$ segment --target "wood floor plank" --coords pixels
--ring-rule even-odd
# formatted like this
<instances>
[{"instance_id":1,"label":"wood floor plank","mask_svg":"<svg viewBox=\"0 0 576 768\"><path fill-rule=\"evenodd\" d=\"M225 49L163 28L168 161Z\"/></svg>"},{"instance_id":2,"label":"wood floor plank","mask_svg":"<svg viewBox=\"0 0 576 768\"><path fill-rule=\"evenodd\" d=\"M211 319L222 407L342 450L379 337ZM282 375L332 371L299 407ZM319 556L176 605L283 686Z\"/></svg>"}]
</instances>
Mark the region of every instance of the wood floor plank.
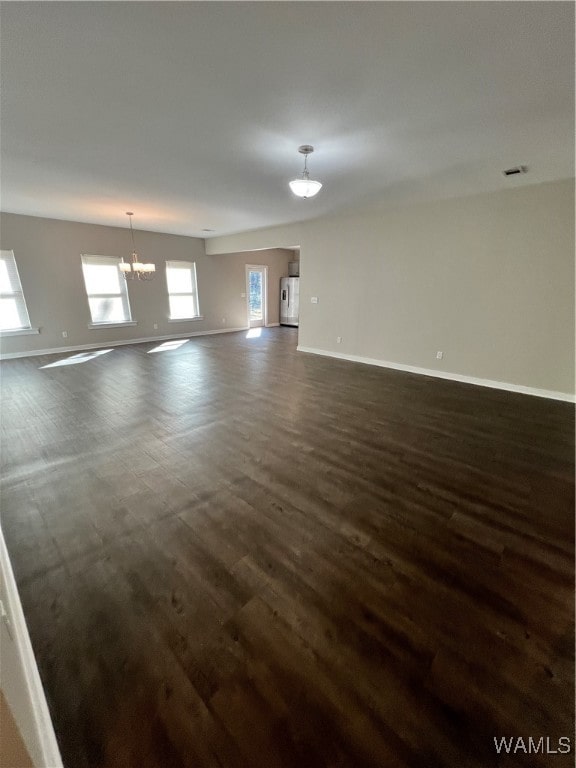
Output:
<instances>
[{"instance_id":1,"label":"wood floor plank","mask_svg":"<svg viewBox=\"0 0 576 768\"><path fill-rule=\"evenodd\" d=\"M66 768L544 768L574 765L574 408L569 404L296 353L297 330L276 327L254 340L240 334L193 338L176 350L148 355L153 344L126 345L81 365L43 368L59 358L51 355L2 362L2 524ZM572 753L496 753L494 737L571 737Z\"/></svg>"}]
</instances>

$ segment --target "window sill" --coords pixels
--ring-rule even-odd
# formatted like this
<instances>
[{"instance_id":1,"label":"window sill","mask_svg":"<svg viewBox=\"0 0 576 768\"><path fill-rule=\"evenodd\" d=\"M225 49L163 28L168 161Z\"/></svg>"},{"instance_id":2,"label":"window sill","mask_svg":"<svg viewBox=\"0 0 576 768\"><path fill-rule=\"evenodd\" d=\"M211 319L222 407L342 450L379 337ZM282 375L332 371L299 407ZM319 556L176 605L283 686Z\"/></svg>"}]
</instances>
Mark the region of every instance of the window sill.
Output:
<instances>
[{"instance_id":1,"label":"window sill","mask_svg":"<svg viewBox=\"0 0 576 768\"><path fill-rule=\"evenodd\" d=\"M36 335L40 333L40 328L29 328L0 330L0 336L3 337L15 336L28 335Z\"/></svg>"},{"instance_id":2,"label":"window sill","mask_svg":"<svg viewBox=\"0 0 576 768\"><path fill-rule=\"evenodd\" d=\"M200 321L204 320L204 316L199 315L199 316L192 317L188 318L168 318L168 322L171 323L176 323L189 322Z\"/></svg>"},{"instance_id":3,"label":"window sill","mask_svg":"<svg viewBox=\"0 0 576 768\"><path fill-rule=\"evenodd\" d=\"M89 323L88 326L89 329L96 329L117 328L137 325L137 321L125 321L121 322L116 322L94 323Z\"/></svg>"}]
</instances>

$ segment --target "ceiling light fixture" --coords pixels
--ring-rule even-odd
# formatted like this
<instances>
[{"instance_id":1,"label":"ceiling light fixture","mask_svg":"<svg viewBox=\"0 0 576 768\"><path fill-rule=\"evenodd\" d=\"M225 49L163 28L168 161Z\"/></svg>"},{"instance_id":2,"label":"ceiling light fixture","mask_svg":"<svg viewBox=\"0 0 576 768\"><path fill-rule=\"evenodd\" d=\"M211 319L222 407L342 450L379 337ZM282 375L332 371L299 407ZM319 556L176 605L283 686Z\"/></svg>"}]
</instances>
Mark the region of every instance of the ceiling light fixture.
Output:
<instances>
[{"instance_id":1,"label":"ceiling light fixture","mask_svg":"<svg viewBox=\"0 0 576 768\"><path fill-rule=\"evenodd\" d=\"M307 168L307 157L314 151L314 147L310 145L301 145L297 150L304 155L304 169L300 178L289 182L289 186L294 194L299 197L305 199L315 196L320 191L322 184L318 181L309 179L309 172Z\"/></svg>"},{"instance_id":2,"label":"ceiling light fixture","mask_svg":"<svg viewBox=\"0 0 576 768\"><path fill-rule=\"evenodd\" d=\"M134 279L143 280L150 280L154 278L156 268L154 263L143 263L139 261L138 255L135 249L134 237L132 225L132 220L133 212L125 212L129 218L132 247L131 262L125 262L123 257L118 267L126 280Z\"/></svg>"}]
</instances>

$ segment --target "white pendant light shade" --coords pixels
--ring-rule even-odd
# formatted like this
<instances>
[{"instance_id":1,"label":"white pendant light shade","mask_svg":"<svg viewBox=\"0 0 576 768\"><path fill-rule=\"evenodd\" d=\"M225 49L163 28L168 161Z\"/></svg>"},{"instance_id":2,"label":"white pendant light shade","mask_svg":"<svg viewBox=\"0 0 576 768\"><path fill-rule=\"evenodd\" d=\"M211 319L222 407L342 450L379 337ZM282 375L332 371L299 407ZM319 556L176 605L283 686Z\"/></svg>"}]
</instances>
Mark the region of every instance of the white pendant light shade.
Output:
<instances>
[{"instance_id":1,"label":"white pendant light shade","mask_svg":"<svg viewBox=\"0 0 576 768\"><path fill-rule=\"evenodd\" d=\"M313 152L314 148L310 145L300 145L298 151L305 156L304 169L300 178L290 181L289 185L293 193L298 197L305 199L313 197L319 192L322 187L322 183L318 181L309 179L309 172L307 168L307 156Z\"/></svg>"},{"instance_id":2,"label":"white pendant light shade","mask_svg":"<svg viewBox=\"0 0 576 768\"><path fill-rule=\"evenodd\" d=\"M319 182L307 178L292 180L289 185L293 193L297 196L303 198L309 198L315 196L320 190L323 185Z\"/></svg>"}]
</instances>

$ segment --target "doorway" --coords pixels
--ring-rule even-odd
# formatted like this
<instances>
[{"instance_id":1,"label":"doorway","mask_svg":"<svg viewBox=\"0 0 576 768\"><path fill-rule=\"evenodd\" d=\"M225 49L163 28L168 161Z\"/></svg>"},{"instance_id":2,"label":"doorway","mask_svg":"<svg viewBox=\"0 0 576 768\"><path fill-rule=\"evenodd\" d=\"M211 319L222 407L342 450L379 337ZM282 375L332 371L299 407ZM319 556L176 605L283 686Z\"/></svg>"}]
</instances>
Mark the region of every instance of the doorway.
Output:
<instances>
[{"instance_id":1,"label":"doorway","mask_svg":"<svg viewBox=\"0 0 576 768\"><path fill-rule=\"evenodd\" d=\"M246 265L247 297L248 323L250 328L263 327L267 325L267 266L259 265Z\"/></svg>"}]
</instances>

